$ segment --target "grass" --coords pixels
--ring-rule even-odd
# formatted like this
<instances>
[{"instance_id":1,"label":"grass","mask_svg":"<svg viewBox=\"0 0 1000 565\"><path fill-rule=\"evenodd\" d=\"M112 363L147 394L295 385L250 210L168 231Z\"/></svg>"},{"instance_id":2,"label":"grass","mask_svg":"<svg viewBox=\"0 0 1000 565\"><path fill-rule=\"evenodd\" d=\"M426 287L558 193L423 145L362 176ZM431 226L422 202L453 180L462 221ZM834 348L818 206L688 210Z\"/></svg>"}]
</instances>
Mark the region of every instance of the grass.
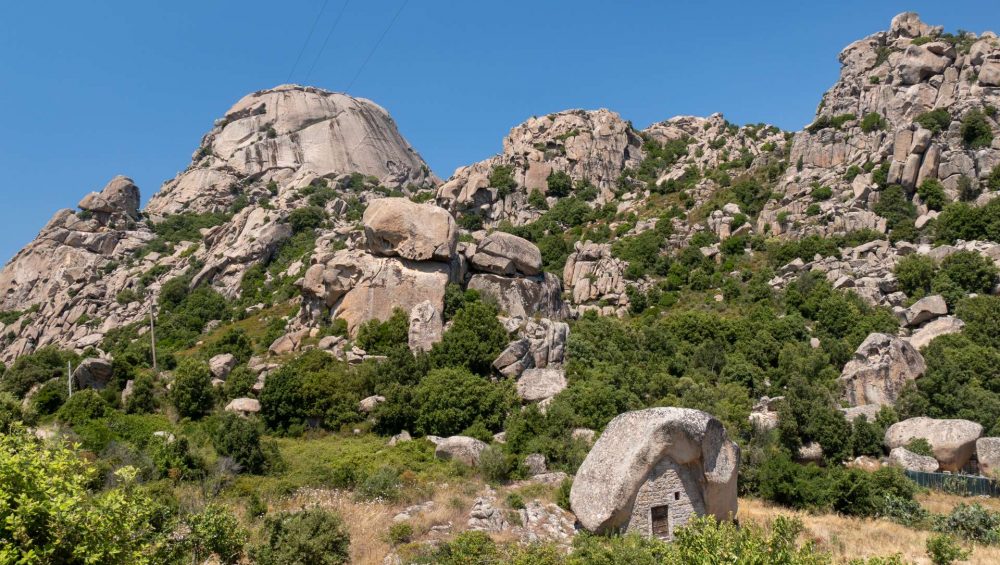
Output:
<instances>
[{"instance_id":1,"label":"grass","mask_svg":"<svg viewBox=\"0 0 1000 565\"><path fill-rule=\"evenodd\" d=\"M773 522L778 516L795 516L804 523L803 541L813 541L820 549L830 552L838 562L848 563L851 559L901 554L905 562L922 565L931 563L926 554L925 543L934 532L911 529L887 520L850 518L835 514L812 514L792 510L753 499L740 499L739 519L742 523L753 522L766 526ZM938 493L922 494L918 499L926 509L936 512L947 512L960 502L968 503L970 499ZM976 546L969 560L962 562L974 565L1000 564L1000 547ZM1000 508L1000 500L992 499L985 501L978 499L994 508Z\"/></svg>"},{"instance_id":2,"label":"grass","mask_svg":"<svg viewBox=\"0 0 1000 565\"><path fill-rule=\"evenodd\" d=\"M200 338L198 344L188 349L180 351L175 354L180 358L196 355L199 351L210 346L219 340L232 329L241 329L245 331L248 338L255 344L261 345L266 349L271 343L265 343L269 329L268 324L270 320L277 318L283 318L293 313L297 307L292 304L284 303L263 309L244 319L221 325L206 336Z\"/></svg>"}]
</instances>

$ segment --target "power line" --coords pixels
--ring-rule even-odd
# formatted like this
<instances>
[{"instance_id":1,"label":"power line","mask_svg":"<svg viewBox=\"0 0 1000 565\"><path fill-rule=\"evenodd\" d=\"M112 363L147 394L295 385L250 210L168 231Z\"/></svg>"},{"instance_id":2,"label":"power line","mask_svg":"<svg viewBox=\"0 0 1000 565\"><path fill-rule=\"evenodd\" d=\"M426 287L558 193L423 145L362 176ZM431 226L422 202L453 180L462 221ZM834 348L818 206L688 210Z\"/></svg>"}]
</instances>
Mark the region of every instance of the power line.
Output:
<instances>
[{"instance_id":1,"label":"power line","mask_svg":"<svg viewBox=\"0 0 1000 565\"><path fill-rule=\"evenodd\" d=\"M376 51L392 27L407 4L409 0L404 0L400 7L373 47L349 84L345 92L349 92Z\"/></svg>"},{"instance_id":2,"label":"power line","mask_svg":"<svg viewBox=\"0 0 1000 565\"><path fill-rule=\"evenodd\" d=\"M328 4L329 0L324 0L320 10L315 19L300 50L286 81L286 82L290 82L295 71L309 43L318 23Z\"/></svg>"},{"instance_id":3,"label":"power line","mask_svg":"<svg viewBox=\"0 0 1000 565\"><path fill-rule=\"evenodd\" d=\"M349 4L350 4L350 0L346 0L324 40L321 47L316 56L306 75L305 80L307 83L316 65L320 59L329 41L337 27Z\"/></svg>"}]
</instances>

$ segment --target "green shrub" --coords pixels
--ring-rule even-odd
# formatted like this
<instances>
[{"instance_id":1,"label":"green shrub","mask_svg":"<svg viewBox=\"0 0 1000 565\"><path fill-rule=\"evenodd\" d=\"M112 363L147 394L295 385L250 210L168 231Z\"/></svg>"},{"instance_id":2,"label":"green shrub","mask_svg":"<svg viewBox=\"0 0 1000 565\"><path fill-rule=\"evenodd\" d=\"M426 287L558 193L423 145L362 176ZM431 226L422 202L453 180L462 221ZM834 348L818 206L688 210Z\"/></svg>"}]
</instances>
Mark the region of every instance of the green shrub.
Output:
<instances>
[{"instance_id":1,"label":"green shrub","mask_svg":"<svg viewBox=\"0 0 1000 565\"><path fill-rule=\"evenodd\" d=\"M808 206L805 212L807 216L814 216L818 215L821 211L820 205L814 203Z\"/></svg>"},{"instance_id":2,"label":"green shrub","mask_svg":"<svg viewBox=\"0 0 1000 565\"><path fill-rule=\"evenodd\" d=\"M509 340L508 334L498 320L496 307L489 303L477 300L468 303L454 314L451 327L443 334L441 341L433 346L429 355L432 365L436 367L465 367L478 375L489 375L492 370L492 362L507 347Z\"/></svg>"},{"instance_id":3,"label":"green shrub","mask_svg":"<svg viewBox=\"0 0 1000 565\"><path fill-rule=\"evenodd\" d=\"M977 109L972 109L965 113L962 119L961 135L966 146L972 149L986 148L991 146L993 139L993 135L992 128L987 118L983 112Z\"/></svg>"},{"instance_id":4,"label":"green shrub","mask_svg":"<svg viewBox=\"0 0 1000 565\"><path fill-rule=\"evenodd\" d=\"M53 379L43 384L31 399L30 404L32 410L39 415L47 415L54 414L65 403L69 396L67 382L62 379Z\"/></svg>"},{"instance_id":5,"label":"green shrub","mask_svg":"<svg viewBox=\"0 0 1000 565\"><path fill-rule=\"evenodd\" d=\"M947 202L947 198L942 185L937 179L928 178L918 187L917 192L920 197L930 210L940 211L944 208Z\"/></svg>"},{"instance_id":6,"label":"green shrub","mask_svg":"<svg viewBox=\"0 0 1000 565\"><path fill-rule=\"evenodd\" d=\"M61 350L51 346L40 348L31 354L21 356L3 373L3 377L0 381L0 391L11 392L15 397L22 398L36 384L41 384L56 378L61 379L65 384L67 364L71 362L75 368L79 363L79 357L71 352Z\"/></svg>"},{"instance_id":7,"label":"green shrub","mask_svg":"<svg viewBox=\"0 0 1000 565\"><path fill-rule=\"evenodd\" d=\"M491 445L481 453L478 467L484 478L488 481L494 483L503 483L510 478L513 460L498 446Z\"/></svg>"},{"instance_id":8,"label":"green shrub","mask_svg":"<svg viewBox=\"0 0 1000 565\"><path fill-rule=\"evenodd\" d=\"M305 206L307 207L298 208L292 211L287 218L288 224L292 227L293 233L298 233L316 229L321 226L327 220L327 215L324 209L314 206Z\"/></svg>"},{"instance_id":9,"label":"green shrub","mask_svg":"<svg viewBox=\"0 0 1000 565\"><path fill-rule=\"evenodd\" d=\"M264 565L307 564L314 565L339 565L348 563L350 539L347 529L338 515L324 509L312 509L294 513L284 513L266 519L264 529L264 543L250 551L255 564Z\"/></svg>"},{"instance_id":10,"label":"green shrub","mask_svg":"<svg viewBox=\"0 0 1000 565\"><path fill-rule=\"evenodd\" d=\"M811 192L811 197L816 201L827 200L832 197L832 189L828 186L824 186L816 185Z\"/></svg>"},{"instance_id":11,"label":"green shrub","mask_svg":"<svg viewBox=\"0 0 1000 565\"><path fill-rule=\"evenodd\" d=\"M990 190L995 191L1000 191L1000 165L995 165L992 170L986 181L986 185Z\"/></svg>"},{"instance_id":12,"label":"green shrub","mask_svg":"<svg viewBox=\"0 0 1000 565\"><path fill-rule=\"evenodd\" d=\"M257 381L257 377L244 365L234 369L227 378L224 387L224 392L226 400L231 400L237 398L247 397L252 391L253 386Z\"/></svg>"},{"instance_id":13,"label":"green shrub","mask_svg":"<svg viewBox=\"0 0 1000 565\"><path fill-rule=\"evenodd\" d=\"M508 165L500 165L493 168L489 176L489 182L490 186L496 188L500 192L501 196L508 194L517 188L517 184L513 177L513 167Z\"/></svg>"},{"instance_id":14,"label":"green shrub","mask_svg":"<svg viewBox=\"0 0 1000 565\"><path fill-rule=\"evenodd\" d=\"M924 438L913 438L904 446L907 450L918 455L930 457L934 456L932 447L928 441Z\"/></svg>"},{"instance_id":15,"label":"green shrub","mask_svg":"<svg viewBox=\"0 0 1000 565\"><path fill-rule=\"evenodd\" d=\"M533 207L539 210L547 210L548 206L547 201L545 197L539 190L536 189L531 191L528 198L528 204Z\"/></svg>"},{"instance_id":16,"label":"green shrub","mask_svg":"<svg viewBox=\"0 0 1000 565\"><path fill-rule=\"evenodd\" d=\"M874 132L874 131L886 129L887 123L885 119L878 113L873 112L864 115L861 124L861 128L863 132L868 133Z\"/></svg>"},{"instance_id":17,"label":"green shrub","mask_svg":"<svg viewBox=\"0 0 1000 565\"><path fill-rule=\"evenodd\" d=\"M911 297L921 297L930 292L932 283L937 270L937 266L933 259L925 255L917 254L912 254L904 257L899 261L894 269L894 273L899 283L901 290Z\"/></svg>"},{"instance_id":18,"label":"green shrub","mask_svg":"<svg viewBox=\"0 0 1000 565\"><path fill-rule=\"evenodd\" d=\"M153 413L156 409L157 405L155 395L155 385L152 377L145 373L140 375L134 380L131 394L127 399L125 406L126 412L132 414Z\"/></svg>"},{"instance_id":19,"label":"green shrub","mask_svg":"<svg viewBox=\"0 0 1000 565\"><path fill-rule=\"evenodd\" d=\"M214 555L218 556L222 563L238 563L243 554L244 548L248 538L248 533L242 528L238 519L223 506L216 504L209 504L202 512L188 516L186 520L190 533L183 541L189 547L195 562L202 562Z\"/></svg>"},{"instance_id":20,"label":"green shrub","mask_svg":"<svg viewBox=\"0 0 1000 565\"><path fill-rule=\"evenodd\" d=\"M171 401L181 416L196 419L209 412L214 404L214 393L211 373L206 363L192 358L188 358L183 360L174 372L175 377L170 394Z\"/></svg>"},{"instance_id":21,"label":"green shrub","mask_svg":"<svg viewBox=\"0 0 1000 565\"><path fill-rule=\"evenodd\" d=\"M547 177L547 195L559 198L569 196L572 191L573 187L572 179L566 172L553 170Z\"/></svg>"},{"instance_id":22,"label":"green shrub","mask_svg":"<svg viewBox=\"0 0 1000 565\"><path fill-rule=\"evenodd\" d=\"M915 122L934 133L948 129L952 120L950 113L945 108L939 108L934 110L920 114L915 120Z\"/></svg>"},{"instance_id":23,"label":"green shrub","mask_svg":"<svg viewBox=\"0 0 1000 565\"><path fill-rule=\"evenodd\" d=\"M476 424L480 424L492 432L500 431L507 414L517 404L512 386L508 383L493 383L459 366L432 370L414 389L414 401L419 410L415 425L416 431L423 435L452 436L460 433Z\"/></svg>"},{"instance_id":24,"label":"green shrub","mask_svg":"<svg viewBox=\"0 0 1000 565\"><path fill-rule=\"evenodd\" d=\"M407 522L399 522L392 525L389 530L386 538L389 543L393 545L399 545L409 543L412 539L414 534L412 525Z\"/></svg>"},{"instance_id":25,"label":"green shrub","mask_svg":"<svg viewBox=\"0 0 1000 565\"><path fill-rule=\"evenodd\" d=\"M392 467L384 466L367 476L358 486L356 490L356 495L363 500L383 500L391 502L397 500L400 495L400 481L399 472Z\"/></svg>"},{"instance_id":26,"label":"green shrub","mask_svg":"<svg viewBox=\"0 0 1000 565\"><path fill-rule=\"evenodd\" d=\"M1000 297L988 296L978 296L959 301L955 309L955 315L966 323L962 333L972 341L980 345L1000 350Z\"/></svg>"},{"instance_id":27,"label":"green shrub","mask_svg":"<svg viewBox=\"0 0 1000 565\"><path fill-rule=\"evenodd\" d=\"M955 562L967 559L972 551L966 551L952 538L945 534L938 534L929 537L926 542L926 552L931 561L935 565L950 565Z\"/></svg>"},{"instance_id":28,"label":"green shrub","mask_svg":"<svg viewBox=\"0 0 1000 565\"><path fill-rule=\"evenodd\" d=\"M954 507L951 513L938 519L934 526L935 531L945 534L954 535L973 542L991 545L1000 544L1000 513L989 510L978 504L968 505L963 503Z\"/></svg>"},{"instance_id":29,"label":"green shrub","mask_svg":"<svg viewBox=\"0 0 1000 565\"><path fill-rule=\"evenodd\" d=\"M357 345L370 354L379 355L386 355L395 347L406 347L408 343L409 323L409 315L401 309L397 308L393 312L390 318L384 322L377 319L373 319L359 327L356 340Z\"/></svg>"},{"instance_id":30,"label":"green shrub","mask_svg":"<svg viewBox=\"0 0 1000 565\"><path fill-rule=\"evenodd\" d=\"M948 256L942 261L940 272L966 293L991 293L997 281L998 270L992 261L973 251L958 251Z\"/></svg>"},{"instance_id":31,"label":"green shrub","mask_svg":"<svg viewBox=\"0 0 1000 565\"><path fill-rule=\"evenodd\" d=\"M220 418L212 437L213 446L220 455L230 457L239 467L241 471L253 474L259 473L264 470L266 459L261 446L260 429L256 420L242 417L232 413L227 413Z\"/></svg>"},{"instance_id":32,"label":"green shrub","mask_svg":"<svg viewBox=\"0 0 1000 565\"><path fill-rule=\"evenodd\" d=\"M15 397L9 393L0 392L0 434L7 434L13 428L14 424L22 420L22 414L21 405Z\"/></svg>"},{"instance_id":33,"label":"green shrub","mask_svg":"<svg viewBox=\"0 0 1000 565\"><path fill-rule=\"evenodd\" d=\"M104 417L112 408L96 390L87 389L75 393L58 409L57 416L60 421L74 426L84 424L92 420Z\"/></svg>"}]
</instances>

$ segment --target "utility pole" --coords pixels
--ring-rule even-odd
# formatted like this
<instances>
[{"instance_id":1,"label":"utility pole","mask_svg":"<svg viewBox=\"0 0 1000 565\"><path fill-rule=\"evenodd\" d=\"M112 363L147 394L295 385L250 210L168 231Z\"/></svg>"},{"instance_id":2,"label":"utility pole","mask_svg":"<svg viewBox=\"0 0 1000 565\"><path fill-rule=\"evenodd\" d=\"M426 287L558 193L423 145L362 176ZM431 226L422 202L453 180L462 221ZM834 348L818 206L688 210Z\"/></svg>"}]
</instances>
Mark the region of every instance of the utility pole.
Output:
<instances>
[{"instance_id":1,"label":"utility pole","mask_svg":"<svg viewBox=\"0 0 1000 565\"><path fill-rule=\"evenodd\" d=\"M73 376L73 372L72 365L71 361L67 361L68 388L69 397L71 397L73 392L72 382Z\"/></svg>"},{"instance_id":2,"label":"utility pole","mask_svg":"<svg viewBox=\"0 0 1000 565\"><path fill-rule=\"evenodd\" d=\"M156 343L155 336L154 310L155 306L151 298L149 310L150 330L151 341L152 361L154 374L158 373L157 366Z\"/></svg>"}]
</instances>

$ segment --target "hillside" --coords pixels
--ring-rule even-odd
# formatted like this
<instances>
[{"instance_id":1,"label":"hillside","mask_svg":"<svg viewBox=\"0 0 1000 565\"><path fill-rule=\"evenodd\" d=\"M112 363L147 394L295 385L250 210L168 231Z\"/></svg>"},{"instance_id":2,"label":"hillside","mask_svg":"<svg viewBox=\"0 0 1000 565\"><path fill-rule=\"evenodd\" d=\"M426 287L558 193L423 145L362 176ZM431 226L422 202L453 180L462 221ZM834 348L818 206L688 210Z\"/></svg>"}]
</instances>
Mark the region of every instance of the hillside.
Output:
<instances>
[{"instance_id":1,"label":"hillside","mask_svg":"<svg viewBox=\"0 0 1000 565\"><path fill-rule=\"evenodd\" d=\"M1000 259L1000 41L994 33L945 32L906 12L893 19L889 29L850 44L840 53L841 73L803 132L729 123L722 115L672 117L640 130L611 110L570 110L530 118L510 131L499 154L438 179L375 102L305 86L283 85L244 96L204 134L187 169L165 183L142 210L139 186L122 175L55 216L0 272L0 424L6 432L0 456L44 453L63 463L35 470L66 481L51 488L79 493L79 512L90 511L136 524L134 537L86 520L67 519L65 540L93 539L98 562L289 562L296 542L331 563L500 563L691 562L706 539L747 557L764 542L783 549L788 564L838 562L857 557L874 563L921 562L928 538L973 549L972 562L990 562L1000 544L1000 512L956 502L935 506L899 470L998 473L1000 463ZM663 476L665 456L691 496L691 512L724 518L668 526L661 540L595 535L635 527L622 513L647 496L639 476ZM852 551L817 532L814 517L826 512L842 537L858 519L918 544ZM65 544L24 527L16 532L21 550L35 542L70 563ZM739 494L743 530L730 528L721 509L736 508Z\"/></svg>"}]
</instances>

